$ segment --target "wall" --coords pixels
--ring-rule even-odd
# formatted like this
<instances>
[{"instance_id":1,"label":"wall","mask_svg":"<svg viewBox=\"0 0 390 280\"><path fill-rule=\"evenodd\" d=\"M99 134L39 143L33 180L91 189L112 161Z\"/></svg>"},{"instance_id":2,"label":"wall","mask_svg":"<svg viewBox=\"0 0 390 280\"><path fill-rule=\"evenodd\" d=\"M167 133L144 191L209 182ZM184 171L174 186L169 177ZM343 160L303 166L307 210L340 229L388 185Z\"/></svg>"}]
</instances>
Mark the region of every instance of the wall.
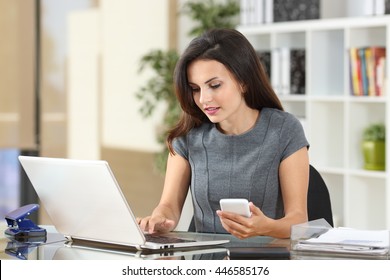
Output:
<instances>
[{"instance_id":1,"label":"wall","mask_svg":"<svg viewBox=\"0 0 390 280\"><path fill-rule=\"evenodd\" d=\"M150 119L145 119L138 113L141 105L135 96L136 91L144 84L150 73L139 75L138 71L140 58L149 51L155 49L167 49L169 36L169 18L168 7L169 1L165 0L139 1L128 1L124 0L114 1L102 0L101 5L101 29L102 35L100 43L102 47L103 58L102 63L102 74L103 78L102 89L102 145L105 146L154 152L162 148L156 142L155 132L161 117L162 108Z\"/></svg>"},{"instance_id":2,"label":"wall","mask_svg":"<svg viewBox=\"0 0 390 280\"><path fill-rule=\"evenodd\" d=\"M35 69L36 65L35 56L35 34L34 30L35 22L35 7L33 1L10 1L0 0L0 11L8 11L0 14L0 34L1 38L0 53L0 143L0 148L36 149L35 140L35 128L34 124L35 116L34 100L35 92Z\"/></svg>"},{"instance_id":3,"label":"wall","mask_svg":"<svg viewBox=\"0 0 390 280\"><path fill-rule=\"evenodd\" d=\"M68 17L67 32L68 43L67 80L67 158L94 159L100 159L101 104L100 88L101 78L101 48L99 42L101 33L99 29L100 13L100 9L96 8L85 11L72 12Z\"/></svg>"}]
</instances>

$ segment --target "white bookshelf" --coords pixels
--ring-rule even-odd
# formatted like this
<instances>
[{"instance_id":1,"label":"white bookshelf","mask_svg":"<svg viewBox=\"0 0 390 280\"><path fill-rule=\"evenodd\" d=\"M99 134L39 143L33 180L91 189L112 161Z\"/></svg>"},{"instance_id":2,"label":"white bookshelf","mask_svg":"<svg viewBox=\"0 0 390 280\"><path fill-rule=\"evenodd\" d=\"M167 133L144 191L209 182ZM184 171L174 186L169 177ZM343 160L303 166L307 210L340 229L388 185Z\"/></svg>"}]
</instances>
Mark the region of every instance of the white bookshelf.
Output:
<instances>
[{"instance_id":1,"label":"white bookshelf","mask_svg":"<svg viewBox=\"0 0 390 280\"><path fill-rule=\"evenodd\" d=\"M336 225L365 229L390 229L390 148L386 152L386 171L368 171L363 169L363 157L361 151L362 130L369 124L376 122L384 122L387 126L390 122L390 96L388 86L383 97L355 97L350 94L349 62L348 51L350 47L386 46L389 57L390 43L390 16L328 19L277 23L237 27L251 42L257 50L270 51L275 48L286 47L306 48L306 95L295 95L279 96L285 109L303 119L306 133L311 146L309 151L311 163L320 171L329 188ZM390 80L389 63L386 63L387 80ZM386 130L387 148L390 137L389 129Z\"/></svg>"}]
</instances>

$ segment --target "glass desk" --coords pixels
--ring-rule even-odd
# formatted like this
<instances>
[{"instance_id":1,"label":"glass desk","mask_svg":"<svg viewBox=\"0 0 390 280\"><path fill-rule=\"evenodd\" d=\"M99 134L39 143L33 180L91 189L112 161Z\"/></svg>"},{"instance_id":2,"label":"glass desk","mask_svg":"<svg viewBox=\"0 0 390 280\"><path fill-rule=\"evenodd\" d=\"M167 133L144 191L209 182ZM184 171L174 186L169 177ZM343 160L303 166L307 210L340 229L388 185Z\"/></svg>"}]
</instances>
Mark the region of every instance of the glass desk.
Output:
<instances>
[{"instance_id":1,"label":"glass desk","mask_svg":"<svg viewBox=\"0 0 390 280\"><path fill-rule=\"evenodd\" d=\"M289 256L278 254L281 250L285 251L290 249L290 239L277 239L263 236L240 240L230 235L223 235L224 240L229 238L230 242L223 245L210 247L200 247L183 250L148 252L133 251L130 249L119 249L109 245L93 246L89 246L69 243L62 235L57 232L53 226L44 226L47 230L47 237L45 243L37 240L28 243L16 242L4 236L5 224L0 224L0 259L29 260L128 260L153 259L194 260L220 260L229 259L228 252L237 252L242 254L234 259L302 259L306 260L311 259L354 259L358 258L367 259L371 257L364 256L348 255L350 256L318 252L304 253L291 251ZM182 237L189 238L197 235L216 236L212 234L184 232L179 232ZM249 256L247 250L254 250L256 251L258 257ZM375 259L389 259L388 256L376 256Z\"/></svg>"}]
</instances>

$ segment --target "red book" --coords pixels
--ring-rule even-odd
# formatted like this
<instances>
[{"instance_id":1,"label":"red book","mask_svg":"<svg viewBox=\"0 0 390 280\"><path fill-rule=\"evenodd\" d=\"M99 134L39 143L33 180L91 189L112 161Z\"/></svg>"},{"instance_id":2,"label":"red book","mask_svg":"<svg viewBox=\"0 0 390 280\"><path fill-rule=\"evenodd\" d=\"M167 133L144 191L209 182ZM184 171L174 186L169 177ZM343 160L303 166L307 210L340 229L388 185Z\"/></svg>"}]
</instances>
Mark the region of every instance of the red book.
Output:
<instances>
[{"instance_id":1,"label":"red book","mask_svg":"<svg viewBox=\"0 0 390 280\"><path fill-rule=\"evenodd\" d=\"M358 48L353 47L349 49L350 59L350 69L351 79L352 91L352 95L357 96L362 95L363 90L362 92L361 73L360 60L358 52Z\"/></svg>"},{"instance_id":2,"label":"red book","mask_svg":"<svg viewBox=\"0 0 390 280\"><path fill-rule=\"evenodd\" d=\"M374 60L374 70L375 90L376 96L383 96L384 94L383 90L384 90L385 79L386 55L386 48L384 47L371 47L372 52Z\"/></svg>"}]
</instances>

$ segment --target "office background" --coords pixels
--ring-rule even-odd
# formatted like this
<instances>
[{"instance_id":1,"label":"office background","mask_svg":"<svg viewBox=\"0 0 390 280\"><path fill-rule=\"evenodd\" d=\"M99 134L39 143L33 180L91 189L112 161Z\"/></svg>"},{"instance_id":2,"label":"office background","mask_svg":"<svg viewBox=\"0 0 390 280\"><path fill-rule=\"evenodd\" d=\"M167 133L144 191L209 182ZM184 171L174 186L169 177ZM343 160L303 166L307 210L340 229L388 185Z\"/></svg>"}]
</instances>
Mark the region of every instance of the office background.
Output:
<instances>
[{"instance_id":1,"label":"office background","mask_svg":"<svg viewBox=\"0 0 390 280\"><path fill-rule=\"evenodd\" d=\"M100 1L80 0L20 0L14 1L0 0L0 33L2 37L0 48L1 64L0 77L0 114L1 182L1 200L2 216L22 203L19 198L25 190L20 190L18 186L21 182L16 157L19 153L38 154L42 156L87 159L105 159L109 162L133 209L140 216L149 214L158 202L163 184L163 176L155 167L154 154L162 148L156 141L156 134L164 107L164 103L151 118L145 119L139 112L142 103L134 96L152 73L138 73L141 57L151 50L177 48L179 44L186 44L187 38L178 39L178 32L187 33L187 30L177 31L179 18L177 14L180 1L166 0L139 1L131 0ZM43 208L40 222L50 222ZM26 198L23 203L31 202ZM40 100L35 101L38 94Z\"/></svg>"},{"instance_id":2,"label":"office background","mask_svg":"<svg viewBox=\"0 0 390 280\"><path fill-rule=\"evenodd\" d=\"M178 12L186 0L152 0L148 1L126 0L0 0L0 165L0 210L3 215L19 205L29 202L34 196L20 170L16 158L19 153L45 156L87 159L103 159L109 162L130 204L138 216L148 215L158 202L163 185L163 176L154 167L154 155L162 148L155 139L164 107L164 103L151 118L145 120L139 112L141 104L134 95L150 76L149 71L138 73L140 57L151 50L176 48L180 51L186 46L191 38L187 35L193 23ZM321 2L321 18L334 18L348 16L349 3L359 6L355 1L343 1L327 0ZM329 171L325 179L333 185L344 185L344 171ZM378 182L385 190L385 196L389 197L387 173L372 176L367 182ZM345 197L331 189L337 213L343 212ZM387 199L383 199L376 213L388 213ZM339 143L331 141L331 135L326 147L340 151ZM51 223L43 208L39 218L41 223ZM373 195L367 206L375 205L379 195ZM183 228L191 213L187 204ZM344 225L343 217L335 217L340 225ZM320 155L318 147L312 146L311 151ZM326 116L330 113L326 110L318 112ZM386 110L386 106L379 105L381 111ZM374 222L372 228L379 226ZM380 222L379 227L387 223Z\"/></svg>"}]
</instances>

